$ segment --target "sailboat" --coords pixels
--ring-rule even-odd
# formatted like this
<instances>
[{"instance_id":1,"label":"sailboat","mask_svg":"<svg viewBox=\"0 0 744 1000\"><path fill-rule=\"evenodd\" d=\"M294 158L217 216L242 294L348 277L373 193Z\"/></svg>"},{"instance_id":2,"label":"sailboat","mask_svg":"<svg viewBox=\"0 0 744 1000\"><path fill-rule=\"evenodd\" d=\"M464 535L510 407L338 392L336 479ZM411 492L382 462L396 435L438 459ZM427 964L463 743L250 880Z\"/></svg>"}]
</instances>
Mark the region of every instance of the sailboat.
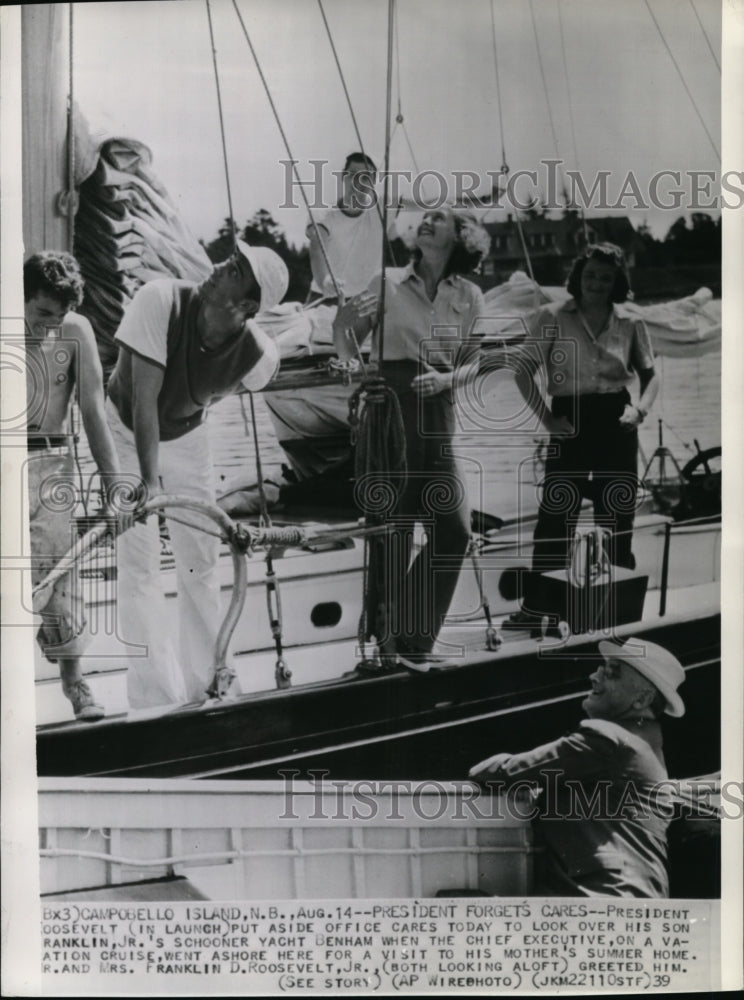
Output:
<instances>
[{"instance_id":1,"label":"sailboat","mask_svg":"<svg viewBox=\"0 0 744 1000\"><path fill-rule=\"evenodd\" d=\"M720 572L720 517L678 520L649 508L635 521L639 566L621 606L608 617L592 611L588 621L568 623L561 613L549 614L536 635L509 634L500 628L503 618L518 606L518 571L530 562L531 525L521 520L504 521L496 512L478 517L473 551L441 636L454 661L451 667L424 675L360 666L357 633L366 527L349 518L308 516L249 529L227 528L222 592L230 616L246 590L244 609L236 618L231 646L242 693L235 698L142 713L128 712L125 699L124 642L99 629L102 668L88 678L110 712L100 723L67 722L67 709L52 671L42 666L37 688L37 767L41 776L264 778L291 766L306 775L320 766L336 777L459 776L492 745L495 730L501 745L516 749L551 737L576 716L598 640L608 634L645 637L668 647L685 665L688 716L670 728L666 741L670 772L683 775L715 770L719 766ZM88 237L99 220L97 260L123 236L135 265L90 286L88 306L100 326L114 327L127 277L145 280L165 258L184 276L198 277L208 265L197 242L187 240L182 229L164 250L144 224L130 225L131 206L141 201L145 215L171 214L170 203L150 178L147 148L118 138L101 147L94 142L85 182L76 184L75 169L86 164L87 152L73 109L66 115L61 99L49 117L59 131L44 147L79 151L76 160L59 159L57 176L29 177L26 189L27 247L66 245L71 228ZM61 12L52 5L28 5L24 12L25 47L35 57L46 46L59 49ZM110 555L88 556L84 568L96 588L90 616L103 623L114 598L115 566ZM26 60L26 142L36 143L41 133L34 124L41 103L31 58ZM277 641L278 606L270 604L268 622L263 608L277 580L281 591L281 633ZM296 380L334 379L325 366L318 376L316 359ZM269 552L276 577L268 581L266 565L245 552ZM133 198L118 194L102 205L101 190L136 192ZM177 599L166 557L163 582ZM84 185L97 188L86 203ZM286 368L281 385L293 384Z\"/></svg>"}]
</instances>

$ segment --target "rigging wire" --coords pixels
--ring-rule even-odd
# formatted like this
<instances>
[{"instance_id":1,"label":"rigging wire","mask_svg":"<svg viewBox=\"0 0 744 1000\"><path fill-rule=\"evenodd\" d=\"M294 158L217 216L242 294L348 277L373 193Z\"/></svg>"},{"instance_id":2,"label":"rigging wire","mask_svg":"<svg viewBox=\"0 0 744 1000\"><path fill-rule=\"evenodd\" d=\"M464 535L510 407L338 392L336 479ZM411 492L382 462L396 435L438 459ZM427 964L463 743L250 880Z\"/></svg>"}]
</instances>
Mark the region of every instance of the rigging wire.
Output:
<instances>
[{"instance_id":1,"label":"rigging wire","mask_svg":"<svg viewBox=\"0 0 744 1000\"><path fill-rule=\"evenodd\" d=\"M397 109L396 121L391 138L395 133L399 125L401 126L403 133L413 165L417 175L421 173L405 122L404 116L402 110L402 99L400 61L399 28L398 12L396 7L394 14L394 58L396 69L397 101Z\"/></svg>"},{"instance_id":2,"label":"rigging wire","mask_svg":"<svg viewBox=\"0 0 744 1000\"><path fill-rule=\"evenodd\" d=\"M411 141L409 134L404 121L401 121L401 126L412 161L417 175L420 175L421 173Z\"/></svg>"},{"instance_id":3,"label":"rigging wire","mask_svg":"<svg viewBox=\"0 0 744 1000\"><path fill-rule=\"evenodd\" d=\"M254 445L258 489L260 501L260 519L263 527L271 527L272 523L268 510L268 506L265 493L263 477L263 468L258 435L257 422L254 399L254 394L251 392L248 393L249 398ZM242 395L241 397L241 408L244 404Z\"/></svg>"},{"instance_id":4,"label":"rigging wire","mask_svg":"<svg viewBox=\"0 0 744 1000\"><path fill-rule=\"evenodd\" d=\"M69 2L68 72L67 138L67 219L69 252L74 255L76 199L75 179L76 167L76 152L74 122L74 4ZM89 517L89 507L90 481L88 490L85 489L83 472L79 452L79 434L76 421L78 403L73 400L73 404L70 408L70 434L72 454L77 473L81 501L85 517ZM101 478L101 495L104 502L106 494L104 482ZM79 386L76 386L75 394L79 397Z\"/></svg>"},{"instance_id":5,"label":"rigging wire","mask_svg":"<svg viewBox=\"0 0 744 1000\"><path fill-rule=\"evenodd\" d=\"M329 275L338 298L341 299L342 295L341 289L332 268L316 221L310 206L304 187L297 170L297 162L294 158L276 106L256 52L245 24L236 0L231 0L239 21L246 41L251 52L254 62L273 114L288 156L296 183L299 188Z\"/></svg>"},{"instance_id":6,"label":"rigging wire","mask_svg":"<svg viewBox=\"0 0 744 1000\"><path fill-rule=\"evenodd\" d=\"M394 36L394 56L396 67L396 78L398 101L398 117L402 122L401 103L401 88L400 65L399 27L397 13L397 9L395 13Z\"/></svg>"},{"instance_id":7,"label":"rigging wire","mask_svg":"<svg viewBox=\"0 0 744 1000\"><path fill-rule=\"evenodd\" d=\"M383 191L383 232L387 231L391 129L392 77L395 12L395 0L388 0L388 33L387 56L386 109L384 170ZM378 359L380 366L384 359L384 325L386 290L386 256L383 250L381 270L381 284L379 308L379 316Z\"/></svg>"},{"instance_id":8,"label":"rigging wire","mask_svg":"<svg viewBox=\"0 0 744 1000\"><path fill-rule=\"evenodd\" d=\"M515 212L515 218L519 237L529 276L533 284L533 298L535 309L539 303L538 300L539 296L538 289L531 260L524 233L523 225L518 212Z\"/></svg>"},{"instance_id":9,"label":"rigging wire","mask_svg":"<svg viewBox=\"0 0 744 1000\"><path fill-rule=\"evenodd\" d=\"M226 142L226 134L221 97L217 59L211 11L210 0L206 0L208 18L218 105L227 195L231 224L234 220ZM263 524L270 527L271 523L263 483L262 465L259 445L253 396L249 393L252 420L256 469L260 504L260 514ZM236 232L233 224L231 226L231 236L234 249L236 246ZM243 400L241 395L241 407L243 407Z\"/></svg>"},{"instance_id":10,"label":"rigging wire","mask_svg":"<svg viewBox=\"0 0 744 1000\"><path fill-rule=\"evenodd\" d=\"M501 141L502 164L501 171L506 174L510 171L507 162L505 147L505 135L500 83L497 52L497 42L495 16L494 4L494 0L490 0L490 6L492 33L492 41L497 100Z\"/></svg>"},{"instance_id":11,"label":"rigging wire","mask_svg":"<svg viewBox=\"0 0 744 1000\"><path fill-rule=\"evenodd\" d=\"M329 23L324 9L322 0L318 0L318 2L326 32L340 79L352 121L359 148L364 157L368 156L363 142L344 74L333 38ZM395 265L397 265L393 248L387 232L383 226L383 242L387 247ZM379 220L383 223L382 211L378 201L375 201L375 207Z\"/></svg>"},{"instance_id":12,"label":"rigging wire","mask_svg":"<svg viewBox=\"0 0 744 1000\"><path fill-rule=\"evenodd\" d=\"M494 6L494 0L490 0L490 4L492 31L492 48L494 60L494 65L501 140L502 161L501 172L505 178L508 178L509 168L506 155L504 134L503 111L498 64L497 41ZM517 230L528 273L533 285L533 299L534 307L537 308L538 302L538 288L535 281L534 272L521 221L518 210L514 212Z\"/></svg>"},{"instance_id":13,"label":"rigging wire","mask_svg":"<svg viewBox=\"0 0 744 1000\"><path fill-rule=\"evenodd\" d=\"M556 0L558 13L562 58L566 83L568 109L574 160L577 170L581 173L573 110L573 104L566 49L561 0ZM583 205L579 209L585 241L589 243L588 227ZM566 199L568 208L568 197Z\"/></svg>"},{"instance_id":14,"label":"rigging wire","mask_svg":"<svg viewBox=\"0 0 744 1000\"><path fill-rule=\"evenodd\" d=\"M673 54L659 23L655 16L648 0L645 0L645 4L671 60L679 76L685 90L713 149L718 159L720 160L721 154L713 138L689 88L681 69Z\"/></svg>"},{"instance_id":15,"label":"rigging wire","mask_svg":"<svg viewBox=\"0 0 744 1000\"><path fill-rule=\"evenodd\" d=\"M548 113L553 143L556 155L556 159L561 160L558 142L546 78L536 21L533 0L530 0L529 4L540 72Z\"/></svg>"},{"instance_id":16,"label":"rigging wire","mask_svg":"<svg viewBox=\"0 0 744 1000\"><path fill-rule=\"evenodd\" d=\"M503 113L498 63L494 0L490 0L491 33L494 64L495 82L501 143L501 161L500 174L507 178L509 172L509 168L506 158L504 131ZM501 190L498 181L492 184L490 196L491 204L480 221L484 224L493 207L493 197L496 192L497 208L501 194Z\"/></svg>"},{"instance_id":17,"label":"rigging wire","mask_svg":"<svg viewBox=\"0 0 744 1000\"><path fill-rule=\"evenodd\" d=\"M233 251L236 245L236 233L231 191L226 143L226 132L224 122L219 76L211 10L210 0L205 0L208 19L214 71L220 128L228 205L230 220L230 237L232 241Z\"/></svg>"},{"instance_id":18,"label":"rigging wire","mask_svg":"<svg viewBox=\"0 0 744 1000\"><path fill-rule=\"evenodd\" d=\"M712 57L719 73L721 72L721 66L717 56L697 10L694 0L690 0L690 5L691 5L701 29L703 35L705 39Z\"/></svg>"},{"instance_id":19,"label":"rigging wire","mask_svg":"<svg viewBox=\"0 0 744 1000\"><path fill-rule=\"evenodd\" d=\"M68 201L67 209L68 239L69 252L74 254L75 220L75 160L74 107L73 103L74 93L74 76L73 72L74 46L74 4L69 2L69 11L68 70L69 74L68 81L67 136L67 167Z\"/></svg>"},{"instance_id":20,"label":"rigging wire","mask_svg":"<svg viewBox=\"0 0 744 1000\"><path fill-rule=\"evenodd\" d=\"M405 471L406 460L405 433L398 398L381 373L366 380L355 390L349 401L349 420L352 430L352 441L355 446L355 476L358 488L370 474L391 476ZM386 657L391 652L389 631L391 612L388 590L391 554L383 538L365 538L362 580L362 611L359 619L358 634L360 647L364 652L367 641L375 634L379 653ZM387 221L391 127L393 49L395 16L395 0L388 0L387 69L383 219L385 228ZM377 323L378 335L378 361L381 370L384 359L384 330L386 283L386 261L383 249L381 284ZM363 499L366 526L377 526L381 518L379 511L372 510L367 499ZM374 672L384 667L381 661L370 660L365 654L362 664L364 670ZM362 488L362 498L368 491Z\"/></svg>"},{"instance_id":21,"label":"rigging wire","mask_svg":"<svg viewBox=\"0 0 744 1000\"><path fill-rule=\"evenodd\" d=\"M323 5L322 0L318 0L318 4L339 75L347 102L360 151L366 155L364 146L345 78L340 62L330 28Z\"/></svg>"}]
</instances>

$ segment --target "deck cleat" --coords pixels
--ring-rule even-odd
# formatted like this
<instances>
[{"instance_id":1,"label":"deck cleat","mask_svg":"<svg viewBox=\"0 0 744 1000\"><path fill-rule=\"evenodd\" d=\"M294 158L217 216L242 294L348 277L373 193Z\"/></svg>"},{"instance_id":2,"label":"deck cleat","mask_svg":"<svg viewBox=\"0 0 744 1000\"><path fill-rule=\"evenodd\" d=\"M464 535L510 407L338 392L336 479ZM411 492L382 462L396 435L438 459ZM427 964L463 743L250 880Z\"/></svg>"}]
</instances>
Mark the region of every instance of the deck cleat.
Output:
<instances>
[{"instance_id":1,"label":"deck cleat","mask_svg":"<svg viewBox=\"0 0 744 1000\"><path fill-rule=\"evenodd\" d=\"M499 650L503 640L497 629L492 626L486 627L486 649L490 651L497 651Z\"/></svg>"},{"instance_id":2,"label":"deck cleat","mask_svg":"<svg viewBox=\"0 0 744 1000\"><path fill-rule=\"evenodd\" d=\"M210 685L206 692L208 700L218 702L235 700L237 696L236 675L235 671L228 667L224 666L217 669Z\"/></svg>"}]
</instances>

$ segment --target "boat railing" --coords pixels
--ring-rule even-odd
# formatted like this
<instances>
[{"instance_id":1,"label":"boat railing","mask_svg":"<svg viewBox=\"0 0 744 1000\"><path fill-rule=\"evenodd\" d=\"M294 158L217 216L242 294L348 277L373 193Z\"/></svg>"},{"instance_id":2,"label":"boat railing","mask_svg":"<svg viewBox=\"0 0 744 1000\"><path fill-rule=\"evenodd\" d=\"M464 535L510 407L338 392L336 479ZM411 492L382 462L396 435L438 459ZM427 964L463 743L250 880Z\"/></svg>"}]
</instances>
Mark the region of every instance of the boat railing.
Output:
<instances>
[{"instance_id":1,"label":"boat railing","mask_svg":"<svg viewBox=\"0 0 744 1000\"><path fill-rule=\"evenodd\" d=\"M235 671L229 666L227 657L229 644L244 607L247 590L246 556L258 550L289 546L296 547L323 544L354 534L361 536L383 532L386 527L344 526L343 532L333 528L310 531L300 525L253 525L235 521L216 505L206 500L171 494L161 494L153 497L141 506L121 506L126 531L137 520L142 520L152 514L171 510L182 510L198 515L198 519L182 520L170 514L171 519L214 535L227 544L233 564L233 582L228 607L218 633L215 645L212 680L206 693L218 702L232 696ZM104 517L74 543L67 553L33 590L33 598L42 605L55 583L70 572L79 562L119 529L116 518ZM288 687L291 674L279 669L283 662L281 652L281 601L276 575L270 570L267 574L267 602L277 647L277 686ZM214 532L204 523L204 519L213 522L220 531Z\"/></svg>"},{"instance_id":2,"label":"boat railing","mask_svg":"<svg viewBox=\"0 0 744 1000\"><path fill-rule=\"evenodd\" d=\"M174 511L184 511L193 516L185 522L191 527L213 533L226 543L232 560L233 579L228 606L215 643L212 679L208 689L208 697L220 701L233 696L235 673L228 660L228 647L244 608L248 584L246 556L261 549L271 552L279 547L306 548L330 543L338 539L384 532L386 525L367 527L361 522L333 527L302 526L294 524L256 525L235 521L217 506L205 500L169 494L154 496L141 507L124 513L141 519L156 512L168 511L167 518L179 520ZM105 517L87 531L34 590L34 598L42 604L44 593L97 546L115 534L117 526ZM670 557L673 535L704 529L717 523L714 515L681 522L659 515L651 526L654 531L664 530L659 587L659 617L666 615L670 572ZM500 636L491 618L489 604L483 588L482 571L485 559L501 561L499 536L492 533L471 546L471 555L480 594L479 615L487 618L487 649L499 649ZM268 567L265 581L269 618L277 651L276 684L280 687L290 687L291 676L282 657L282 616L280 583L272 569ZM447 621L472 620L472 614L449 616Z\"/></svg>"}]
</instances>

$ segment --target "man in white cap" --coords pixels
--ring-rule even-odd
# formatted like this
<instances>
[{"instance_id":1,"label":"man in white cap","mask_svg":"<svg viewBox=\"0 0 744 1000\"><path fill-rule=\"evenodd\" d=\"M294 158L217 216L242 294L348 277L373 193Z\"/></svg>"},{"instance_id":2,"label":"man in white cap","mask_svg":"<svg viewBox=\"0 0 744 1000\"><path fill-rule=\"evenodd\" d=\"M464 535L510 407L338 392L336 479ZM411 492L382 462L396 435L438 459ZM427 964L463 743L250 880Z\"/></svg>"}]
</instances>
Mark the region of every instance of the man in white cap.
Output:
<instances>
[{"instance_id":1,"label":"man in white cap","mask_svg":"<svg viewBox=\"0 0 744 1000\"><path fill-rule=\"evenodd\" d=\"M234 253L201 284L168 279L152 281L139 289L124 316L115 338L121 350L108 386L107 415L123 472L141 477L143 498L165 492L214 501L212 466L204 420L209 405L243 388L258 391L272 378L280 362L276 345L252 319L258 311L272 309L285 295L289 276L284 262L269 248L251 247L237 239ZM159 571L160 550L156 517L123 533L118 544L118 607L121 639L142 646L141 653L129 657L128 692L130 707L205 700L211 674L216 637L222 618L217 574L218 540L210 534L170 520L169 528L176 564L180 626L176 633L179 649L175 649L169 633ZM214 530L212 523L179 510L178 517Z\"/></svg>"},{"instance_id":2,"label":"man in white cap","mask_svg":"<svg viewBox=\"0 0 744 1000\"><path fill-rule=\"evenodd\" d=\"M604 661L591 676L591 691L581 704L588 717L573 733L524 753L496 755L472 767L469 777L503 791L539 786L544 794L535 811L546 847L546 872L540 895L664 897L669 893L666 833L670 817L669 784L662 751L661 714L680 717L685 709L677 690L685 678L684 669L671 653L649 640L633 638L621 643L605 640L598 644Z\"/></svg>"}]
</instances>

